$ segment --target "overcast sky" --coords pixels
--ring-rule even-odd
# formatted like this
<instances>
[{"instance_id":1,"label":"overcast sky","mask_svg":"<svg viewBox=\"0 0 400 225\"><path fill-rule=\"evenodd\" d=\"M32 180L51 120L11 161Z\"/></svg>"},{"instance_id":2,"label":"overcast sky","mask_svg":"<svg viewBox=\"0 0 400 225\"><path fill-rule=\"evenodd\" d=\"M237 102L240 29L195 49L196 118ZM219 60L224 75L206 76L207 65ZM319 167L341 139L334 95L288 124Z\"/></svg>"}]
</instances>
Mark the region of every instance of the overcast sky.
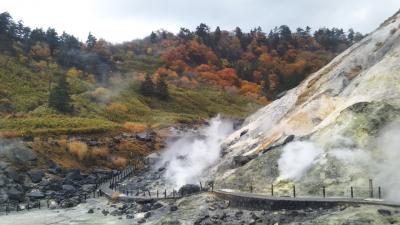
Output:
<instances>
[{"instance_id":1,"label":"overcast sky","mask_svg":"<svg viewBox=\"0 0 400 225\"><path fill-rule=\"evenodd\" d=\"M149 35L152 30L165 29L176 33L181 26L193 29L202 21L213 29L219 25L222 29L233 30L237 25L246 31L254 27L261 26L264 31L269 31L273 27L284 24L288 25L292 28L310 26L314 29L321 27L340 27L346 29L353 28L364 33L369 33L388 17L394 14L400 7L400 0L200 0L196 1L184 0L0 0L0 11L8 11L15 20L22 20L27 25L33 27L53 27L60 33L64 31L85 40L90 30L97 37L101 37L112 42L121 42L143 37Z\"/></svg>"}]
</instances>

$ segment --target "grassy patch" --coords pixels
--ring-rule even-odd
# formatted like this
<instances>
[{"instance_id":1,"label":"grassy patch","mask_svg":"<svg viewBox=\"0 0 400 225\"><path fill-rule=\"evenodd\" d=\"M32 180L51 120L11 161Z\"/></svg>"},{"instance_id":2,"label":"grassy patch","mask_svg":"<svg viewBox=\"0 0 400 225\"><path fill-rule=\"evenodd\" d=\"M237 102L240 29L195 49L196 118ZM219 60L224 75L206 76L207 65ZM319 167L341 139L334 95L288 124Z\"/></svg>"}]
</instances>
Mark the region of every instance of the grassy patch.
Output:
<instances>
[{"instance_id":1,"label":"grassy patch","mask_svg":"<svg viewBox=\"0 0 400 225\"><path fill-rule=\"evenodd\" d=\"M144 97L139 92L139 82L135 82L129 74L133 71L152 73L159 66L160 60L155 57L143 57L129 56L124 59L119 66L121 71L125 69L127 73L122 73L120 82L105 88L90 83L82 77L69 77L68 81L71 88L71 97L74 108L74 114L67 116L63 115L52 109L48 108L47 104L49 89L49 82L54 71L63 72L61 68L50 62L38 62L0 54L0 115L4 115L0 122L0 135L4 137L11 137L29 135L84 133L95 133L108 131L121 128L128 130L143 130L148 126L167 126L177 123L188 123L210 118L218 114L228 117L241 118L246 116L261 106L252 98L234 94L204 86L193 89L180 88L169 85L170 99L166 101L153 97ZM37 64L42 65L40 69Z\"/></svg>"},{"instance_id":2,"label":"grassy patch","mask_svg":"<svg viewBox=\"0 0 400 225\"><path fill-rule=\"evenodd\" d=\"M83 133L93 133L104 132L112 130L120 127L119 125L112 122L106 120L75 117L34 117L32 118L16 118L0 119L0 136L18 136L29 135L52 134L60 134Z\"/></svg>"},{"instance_id":3,"label":"grassy patch","mask_svg":"<svg viewBox=\"0 0 400 225\"><path fill-rule=\"evenodd\" d=\"M129 121L140 122L151 124L162 124L166 125L178 122L189 122L209 118L218 114L228 117L237 118L241 118L256 110L260 105L253 100L247 97L238 95L231 95L225 92L203 87L192 90L179 88L171 85L169 89L170 91L170 99L166 101L160 100L154 97L144 97L138 94L138 86L134 85L123 92L113 100L124 104L128 109L125 119Z\"/></svg>"}]
</instances>

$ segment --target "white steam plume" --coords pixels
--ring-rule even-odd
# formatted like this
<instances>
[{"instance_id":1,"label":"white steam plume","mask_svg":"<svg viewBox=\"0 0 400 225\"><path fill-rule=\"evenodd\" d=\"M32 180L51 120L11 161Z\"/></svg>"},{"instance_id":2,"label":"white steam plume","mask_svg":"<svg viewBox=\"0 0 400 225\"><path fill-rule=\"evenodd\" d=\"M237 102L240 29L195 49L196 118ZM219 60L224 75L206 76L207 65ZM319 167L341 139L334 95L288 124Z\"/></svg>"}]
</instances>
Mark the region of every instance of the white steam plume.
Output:
<instances>
[{"instance_id":1,"label":"white steam plume","mask_svg":"<svg viewBox=\"0 0 400 225\"><path fill-rule=\"evenodd\" d=\"M288 144L284 147L283 152L278 162L279 169L281 178L285 179L300 180L307 170L311 167L316 163L318 158L323 152L320 148L316 147L312 142L293 142Z\"/></svg>"},{"instance_id":2,"label":"white steam plume","mask_svg":"<svg viewBox=\"0 0 400 225\"><path fill-rule=\"evenodd\" d=\"M197 184L200 178L207 168L214 164L220 158L221 143L233 130L233 121L223 120L219 116L210 120L209 125L200 129L197 133L191 132L186 133L181 138L169 142L165 151L161 155L161 159L157 167L166 167L165 177L168 182L176 187L191 183Z\"/></svg>"},{"instance_id":3,"label":"white steam plume","mask_svg":"<svg viewBox=\"0 0 400 225\"><path fill-rule=\"evenodd\" d=\"M345 167L349 173L363 173L364 178L359 179L365 179L366 186L369 178L373 178L375 187L382 186L383 197L387 200L400 202L400 174L399 170L400 150L400 142L398 137L400 133L400 123L394 123L382 129L377 137L371 137L371 144L373 141L376 145L370 145L371 149L360 149L349 138L343 137L333 137L334 144L333 148L325 149L317 147L313 143L308 141L302 142L293 142L288 144L283 148L283 152L278 162L280 178L298 181L302 178L307 171L317 164L325 164L328 156L334 157L342 163L341 166Z\"/></svg>"},{"instance_id":4,"label":"white steam plume","mask_svg":"<svg viewBox=\"0 0 400 225\"><path fill-rule=\"evenodd\" d=\"M377 148L379 148L380 154L377 155L375 160L377 164L376 173L377 171L375 184L383 187L383 194L386 200L396 201L400 201L400 173L399 169L400 151L400 143L399 139L400 129L400 124L393 124L383 129L379 136L377 140Z\"/></svg>"}]
</instances>

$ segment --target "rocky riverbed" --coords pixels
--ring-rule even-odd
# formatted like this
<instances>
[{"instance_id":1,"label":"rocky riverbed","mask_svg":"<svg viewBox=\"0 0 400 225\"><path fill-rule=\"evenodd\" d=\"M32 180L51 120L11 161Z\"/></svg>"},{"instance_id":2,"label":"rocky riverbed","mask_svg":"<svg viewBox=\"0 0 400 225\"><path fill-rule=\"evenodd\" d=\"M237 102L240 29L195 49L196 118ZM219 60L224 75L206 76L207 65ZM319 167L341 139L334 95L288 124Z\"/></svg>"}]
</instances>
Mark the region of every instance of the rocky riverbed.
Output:
<instances>
[{"instance_id":1,"label":"rocky riverbed","mask_svg":"<svg viewBox=\"0 0 400 225\"><path fill-rule=\"evenodd\" d=\"M135 147L140 148L141 154L151 151L157 144L155 131L140 133L120 133L108 136L104 135L57 137L41 137L18 139L0 139L0 211L5 210L4 204L9 203L9 209L13 210L26 208L30 202L29 206L32 207L38 201L50 202L53 207L57 207L66 208L75 206L84 200L87 196L91 195L101 180L113 173L116 173L117 166L113 165L112 161L114 157L118 157L126 159L139 161L144 157L140 155L135 155L131 148ZM85 158L81 159L68 150L68 143L76 142L80 144L85 152ZM97 149L101 148L106 149L107 154L98 159L94 157L91 152Z\"/></svg>"}]
</instances>

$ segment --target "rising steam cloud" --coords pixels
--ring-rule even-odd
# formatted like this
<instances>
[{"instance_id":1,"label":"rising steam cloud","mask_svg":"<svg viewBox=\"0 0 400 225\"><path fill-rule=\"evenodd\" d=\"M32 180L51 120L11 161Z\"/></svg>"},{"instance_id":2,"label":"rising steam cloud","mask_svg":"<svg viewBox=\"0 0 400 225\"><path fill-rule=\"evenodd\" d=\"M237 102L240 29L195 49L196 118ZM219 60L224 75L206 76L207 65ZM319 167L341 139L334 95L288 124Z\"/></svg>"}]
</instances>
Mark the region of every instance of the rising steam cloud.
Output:
<instances>
[{"instance_id":1,"label":"rising steam cloud","mask_svg":"<svg viewBox=\"0 0 400 225\"><path fill-rule=\"evenodd\" d=\"M383 129L378 139L377 140L376 145L380 153L376 155L375 160L376 165L375 174L376 183L383 187L383 192L385 199L395 201L400 201L400 173L399 169L400 151L400 143L399 139L400 129L400 124L396 123L397 124L392 124Z\"/></svg>"},{"instance_id":2,"label":"rising steam cloud","mask_svg":"<svg viewBox=\"0 0 400 225\"><path fill-rule=\"evenodd\" d=\"M382 190L383 197L387 200L400 202L400 174L399 170L400 150L400 142L398 136L400 133L400 123L393 123L382 129L376 137L371 136L370 143L365 149L361 149L356 146L353 141L345 137L333 137L329 142L331 147L326 149L318 147L311 141L299 141L290 143L285 146L278 162L280 178L297 181L301 180L316 164L325 164L329 160L334 158L340 162L342 166L350 171L362 173L362 177L359 177L367 187L369 178L373 178L375 187L380 186Z\"/></svg>"},{"instance_id":3,"label":"rising steam cloud","mask_svg":"<svg viewBox=\"0 0 400 225\"><path fill-rule=\"evenodd\" d=\"M224 120L219 117L211 119L208 126L202 128L196 132L192 131L186 132L180 139L168 141L166 150L162 153L160 162L158 164L159 168L165 166L166 170L165 175L166 180L172 185L176 187L191 183L193 184L197 184L202 174L220 158L221 143L233 130L233 122L228 120Z\"/></svg>"},{"instance_id":4,"label":"rising steam cloud","mask_svg":"<svg viewBox=\"0 0 400 225\"><path fill-rule=\"evenodd\" d=\"M319 148L315 146L312 142L303 142L297 141L299 142L294 142L290 143L284 147L283 152L280 159L278 160L278 164L280 173L280 177L283 179L300 180L301 178L308 169L313 166L316 162L318 158L323 151Z\"/></svg>"}]
</instances>

